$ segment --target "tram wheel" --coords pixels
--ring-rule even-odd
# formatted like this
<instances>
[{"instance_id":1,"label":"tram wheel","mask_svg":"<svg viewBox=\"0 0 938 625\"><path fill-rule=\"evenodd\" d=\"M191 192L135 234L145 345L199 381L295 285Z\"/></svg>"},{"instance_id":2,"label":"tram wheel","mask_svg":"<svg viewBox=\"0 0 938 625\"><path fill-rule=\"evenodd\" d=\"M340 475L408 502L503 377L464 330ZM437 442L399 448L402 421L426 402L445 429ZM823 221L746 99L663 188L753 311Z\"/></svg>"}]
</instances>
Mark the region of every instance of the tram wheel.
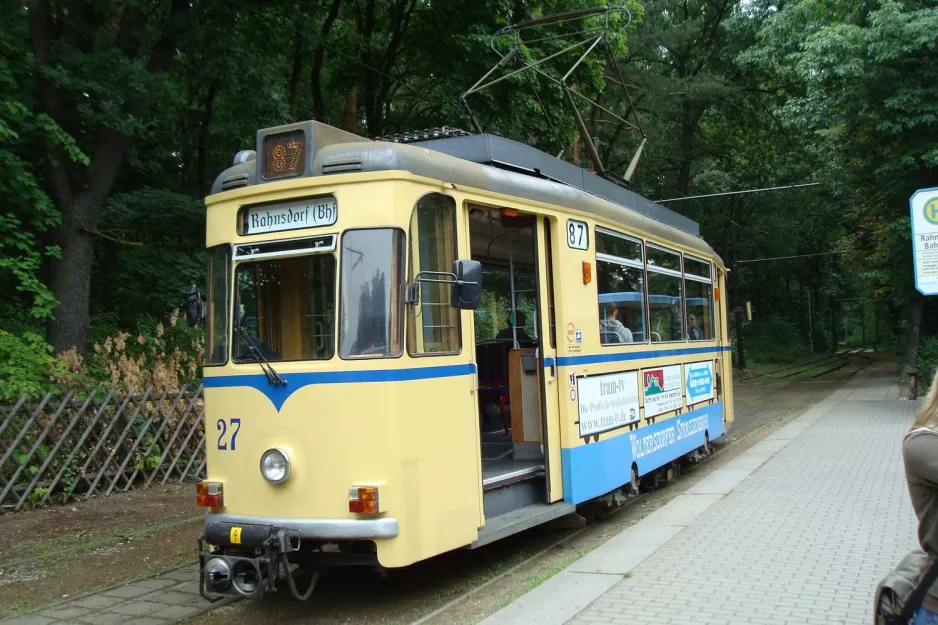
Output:
<instances>
[{"instance_id":1,"label":"tram wheel","mask_svg":"<svg viewBox=\"0 0 938 625\"><path fill-rule=\"evenodd\" d=\"M637 467L633 465L631 469L631 474L629 488L631 496L636 496L640 493L641 479L638 475L637 471Z\"/></svg>"}]
</instances>

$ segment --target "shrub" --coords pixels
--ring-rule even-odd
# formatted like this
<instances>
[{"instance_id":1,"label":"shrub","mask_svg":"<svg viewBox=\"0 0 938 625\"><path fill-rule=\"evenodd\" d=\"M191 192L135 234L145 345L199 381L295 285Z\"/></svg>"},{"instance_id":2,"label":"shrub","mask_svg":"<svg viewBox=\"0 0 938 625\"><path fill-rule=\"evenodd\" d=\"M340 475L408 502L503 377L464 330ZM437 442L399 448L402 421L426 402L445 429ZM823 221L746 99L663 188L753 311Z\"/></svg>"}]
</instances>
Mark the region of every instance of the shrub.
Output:
<instances>
[{"instance_id":1,"label":"shrub","mask_svg":"<svg viewBox=\"0 0 938 625\"><path fill-rule=\"evenodd\" d=\"M161 389L177 390L184 384L192 384L202 377L203 332L201 328L191 328L179 319L179 309L170 314L165 323L147 315L138 319L136 331L132 333L117 329L111 331L102 340L96 341L86 360L82 358L73 349L59 356L66 365L68 376L60 376L58 382L64 387L141 389L151 385ZM102 332L94 333L100 339Z\"/></svg>"},{"instance_id":2,"label":"shrub","mask_svg":"<svg viewBox=\"0 0 938 625\"><path fill-rule=\"evenodd\" d=\"M755 320L743 330L744 348L746 357L754 363L773 364L791 362L808 351L806 339L802 337L793 323L786 319L778 317L769 317Z\"/></svg>"},{"instance_id":3,"label":"shrub","mask_svg":"<svg viewBox=\"0 0 938 625\"><path fill-rule=\"evenodd\" d=\"M928 336L921 339L918 352L916 374L918 378L918 387L924 391L930 387L932 379L938 366L938 336Z\"/></svg>"},{"instance_id":4,"label":"shrub","mask_svg":"<svg viewBox=\"0 0 938 625\"><path fill-rule=\"evenodd\" d=\"M32 401L53 389L52 379L63 374L61 364L51 355L52 349L38 333L28 331L18 335L0 329L0 400L11 403L17 401L22 394Z\"/></svg>"}]
</instances>

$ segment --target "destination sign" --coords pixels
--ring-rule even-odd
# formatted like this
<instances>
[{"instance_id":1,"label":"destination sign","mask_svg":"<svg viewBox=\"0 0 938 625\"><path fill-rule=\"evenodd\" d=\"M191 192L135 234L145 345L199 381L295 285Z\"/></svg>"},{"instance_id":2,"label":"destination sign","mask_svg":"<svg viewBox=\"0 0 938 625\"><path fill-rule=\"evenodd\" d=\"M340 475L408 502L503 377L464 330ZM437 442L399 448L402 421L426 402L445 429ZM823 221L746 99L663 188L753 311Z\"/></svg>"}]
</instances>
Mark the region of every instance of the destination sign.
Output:
<instances>
[{"instance_id":1,"label":"destination sign","mask_svg":"<svg viewBox=\"0 0 938 625\"><path fill-rule=\"evenodd\" d=\"M286 202L245 208L242 217L242 235L249 235L317 227L329 226L335 224L337 220L337 202L334 196L329 195Z\"/></svg>"}]
</instances>

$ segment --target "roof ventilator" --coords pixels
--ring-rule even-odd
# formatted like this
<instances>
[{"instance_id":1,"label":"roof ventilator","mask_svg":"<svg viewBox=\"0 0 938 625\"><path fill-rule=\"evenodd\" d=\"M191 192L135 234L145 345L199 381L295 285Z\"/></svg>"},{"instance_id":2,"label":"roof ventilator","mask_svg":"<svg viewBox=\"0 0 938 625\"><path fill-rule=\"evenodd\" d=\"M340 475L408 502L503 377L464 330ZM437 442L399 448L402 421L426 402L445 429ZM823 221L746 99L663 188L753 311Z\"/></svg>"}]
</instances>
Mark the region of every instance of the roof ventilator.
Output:
<instances>
[{"instance_id":1,"label":"roof ventilator","mask_svg":"<svg viewBox=\"0 0 938 625\"><path fill-rule=\"evenodd\" d=\"M247 173L243 173L241 174L237 174L230 176L222 181L222 190L225 191L241 187L247 186L248 184L249 177Z\"/></svg>"},{"instance_id":2,"label":"roof ventilator","mask_svg":"<svg viewBox=\"0 0 938 625\"><path fill-rule=\"evenodd\" d=\"M361 156L356 156L350 157L346 156L330 158L323 161L322 170L323 175L343 173L355 171L361 171L363 168L363 160Z\"/></svg>"}]
</instances>

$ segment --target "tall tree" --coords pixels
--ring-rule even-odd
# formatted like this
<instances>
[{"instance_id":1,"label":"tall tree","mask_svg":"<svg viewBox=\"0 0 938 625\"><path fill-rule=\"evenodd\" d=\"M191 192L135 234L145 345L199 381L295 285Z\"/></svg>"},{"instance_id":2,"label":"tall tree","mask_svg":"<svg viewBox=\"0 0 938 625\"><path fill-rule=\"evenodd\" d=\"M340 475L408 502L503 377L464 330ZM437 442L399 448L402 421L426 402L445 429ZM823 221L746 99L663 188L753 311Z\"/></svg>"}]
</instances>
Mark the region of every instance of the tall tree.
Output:
<instances>
[{"instance_id":1,"label":"tall tree","mask_svg":"<svg viewBox=\"0 0 938 625\"><path fill-rule=\"evenodd\" d=\"M842 239L852 265L869 286L872 295L886 298L894 305L906 306L909 323L904 368L907 373L915 370L923 302L913 288L909 231L908 199L917 187L933 186L938 174L938 27L938 9L933 2L883 0L858 4L844 0L824 4L824 10L809 0L789 2L782 11L767 18L763 32L762 59L776 72L793 74L803 85L800 93L787 104L788 122L812 132L829 158L826 174L835 185L837 203L851 222Z\"/></svg>"},{"instance_id":2,"label":"tall tree","mask_svg":"<svg viewBox=\"0 0 938 625\"><path fill-rule=\"evenodd\" d=\"M62 256L53 263L51 288L58 302L46 336L56 352L76 348L81 354L86 350L89 328L89 298L97 220L103 204L111 190L134 137L144 131L149 105L160 74L170 66L179 35L191 5L187 0L168 0L153 3L127 2L114 4L33 0L27 4L39 95L45 113L71 136L91 159L87 167L71 162L60 145L47 144L46 172L52 197L63 218L54 235Z\"/></svg>"}]
</instances>

